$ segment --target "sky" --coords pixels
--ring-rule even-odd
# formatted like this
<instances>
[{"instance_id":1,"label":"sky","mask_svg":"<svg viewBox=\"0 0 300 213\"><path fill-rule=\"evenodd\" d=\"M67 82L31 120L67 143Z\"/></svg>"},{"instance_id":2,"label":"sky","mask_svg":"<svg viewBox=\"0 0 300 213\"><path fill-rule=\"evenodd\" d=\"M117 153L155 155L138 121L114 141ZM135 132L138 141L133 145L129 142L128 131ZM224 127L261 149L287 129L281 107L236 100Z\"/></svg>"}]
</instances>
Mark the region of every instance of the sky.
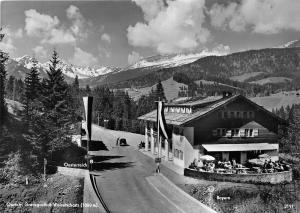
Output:
<instances>
[{"instance_id":1,"label":"sky","mask_svg":"<svg viewBox=\"0 0 300 213\"><path fill-rule=\"evenodd\" d=\"M142 0L96 1L2 1L0 3L0 23L6 36L0 44L0 49L9 53L10 57L14 58L26 55L33 56L42 62L49 60L54 49L59 53L60 58L72 64L80 66L102 66L125 67L145 57L156 55L197 53L204 50L218 52L224 54L253 49L276 47L290 41L300 39L300 0Z\"/></svg>"}]
</instances>

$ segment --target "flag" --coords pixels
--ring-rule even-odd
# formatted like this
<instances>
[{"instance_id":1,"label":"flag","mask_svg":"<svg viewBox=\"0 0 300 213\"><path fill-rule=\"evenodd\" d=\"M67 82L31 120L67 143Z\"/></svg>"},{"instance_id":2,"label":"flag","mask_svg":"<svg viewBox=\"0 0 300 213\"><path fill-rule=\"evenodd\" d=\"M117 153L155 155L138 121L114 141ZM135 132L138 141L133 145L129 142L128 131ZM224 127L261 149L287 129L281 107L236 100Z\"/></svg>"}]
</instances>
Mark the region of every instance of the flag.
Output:
<instances>
[{"instance_id":1,"label":"flag","mask_svg":"<svg viewBox=\"0 0 300 213\"><path fill-rule=\"evenodd\" d=\"M159 131L162 136L166 139L168 139L167 126L166 121L164 115L164 102L160 101L156 102L158 103L158 105L157 120L159 124Z\"/></svg>"},{"instance_id":2,"label":"flag","mask_svg":"<svg viewBox=\"0 0 300 213\"><path fill-rule=\"evenodd\" d=\"M83 101L84 105L85 113L87 128L87 136L88 140L91 140L92 131L91 127L92 119L92 109L93 97L83 97Z\"/></svg>"}]
</instances>

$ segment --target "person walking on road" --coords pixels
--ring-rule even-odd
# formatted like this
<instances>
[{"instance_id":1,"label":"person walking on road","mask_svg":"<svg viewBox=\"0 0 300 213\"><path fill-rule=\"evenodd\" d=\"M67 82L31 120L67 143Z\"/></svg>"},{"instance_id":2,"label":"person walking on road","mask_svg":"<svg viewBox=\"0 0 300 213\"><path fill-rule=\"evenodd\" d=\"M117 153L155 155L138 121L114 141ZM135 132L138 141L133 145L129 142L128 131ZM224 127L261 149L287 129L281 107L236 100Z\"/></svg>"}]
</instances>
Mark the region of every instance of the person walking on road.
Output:
<instances>
[{"instance_id":1,"label":"person walking on road","mask_svg":"<svg viewBox=\"0 0 300 213\"><path fill-rule=\"evenodd\" d=\"M116 146L120 145L119 144L119 137L118 137L116 142Z\"/></svg>"},{"instance_id":2,"label":"person walking on road","mask_svg":"<svg viewBox=\"0 0 300 213\"><path fill-rule=\"evenodd\" d=\"M158 162L156 163L157 165L156 173L160 173L160 163Z\"/></svg>"}]
</instances>

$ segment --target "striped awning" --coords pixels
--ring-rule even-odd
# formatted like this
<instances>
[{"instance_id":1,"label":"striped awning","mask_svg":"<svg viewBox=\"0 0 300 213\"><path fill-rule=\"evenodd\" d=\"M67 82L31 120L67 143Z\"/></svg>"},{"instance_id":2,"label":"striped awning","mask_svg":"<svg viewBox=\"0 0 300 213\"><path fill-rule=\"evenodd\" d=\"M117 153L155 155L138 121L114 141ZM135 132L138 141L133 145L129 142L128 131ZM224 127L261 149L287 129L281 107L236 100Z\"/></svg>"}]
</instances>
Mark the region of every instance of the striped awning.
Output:
<instances>
[{"instance_id":1,"label":"striped awning","mask_svg":"<svg viewBox=\"0 0 300 213\"><path fill-rule=\"evenodd\" d=\"M244 151L251 151L270 150L278 150L278 144L262 143L250 143L246 144L202 144L203 148L207 150L209 152L225 152Z\"/></svg>"}]
</instances>

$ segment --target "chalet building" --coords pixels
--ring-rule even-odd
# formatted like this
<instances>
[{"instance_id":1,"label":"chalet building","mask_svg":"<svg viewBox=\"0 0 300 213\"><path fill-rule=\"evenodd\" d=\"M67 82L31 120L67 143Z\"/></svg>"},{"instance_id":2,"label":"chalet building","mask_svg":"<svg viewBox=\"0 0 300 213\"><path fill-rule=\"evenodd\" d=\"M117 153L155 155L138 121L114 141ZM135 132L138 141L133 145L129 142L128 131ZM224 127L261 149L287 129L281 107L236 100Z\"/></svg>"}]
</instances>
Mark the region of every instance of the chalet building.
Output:
<instances>
[{"instance_id":1,"label":"chalet building","mask_svg":"<svg viewBox=\"0 0 300 213\"><path fill-rule=\"evenodd\" d=\"M164 111L166 121L171 136L169 140L161 141L160 155L163 159L171 161L175 164L183 168L188 167L195 159L199 159L202 155L213 155L217 160L226 161L235 159L238 163L244 163L249 159L256 158L259 154L266 153L272 156L278 156L278 126L284 124L284 120L278 117L274 114L241 95L235 95L225 94L222 96L212 96L200 100L177 103L166 104ZM156 119L157 113L155 110L138 118L145 122L145 149L152 152L153 154L157 154L158 150L156 127Z\"/></svg>"}]
</instances>

